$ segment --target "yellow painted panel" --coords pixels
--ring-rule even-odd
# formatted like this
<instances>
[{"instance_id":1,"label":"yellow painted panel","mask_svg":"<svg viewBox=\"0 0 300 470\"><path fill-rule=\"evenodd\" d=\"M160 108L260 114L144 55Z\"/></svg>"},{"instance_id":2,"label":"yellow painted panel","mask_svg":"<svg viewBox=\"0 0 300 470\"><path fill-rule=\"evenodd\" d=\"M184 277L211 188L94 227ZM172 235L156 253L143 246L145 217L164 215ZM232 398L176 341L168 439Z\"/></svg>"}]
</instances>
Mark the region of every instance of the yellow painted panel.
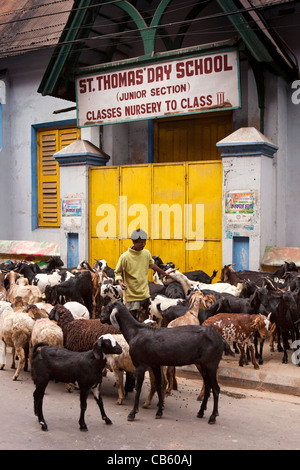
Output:
<instances>
[{"instance_id":1,"label":"yellow painted panel","mask_svg":"<svg viewBox=\"0 0 300 470\"><path fill-rule=\"evenodd\" d=\"M228 135L233 131L233 124L232 111L223 111L220 112L200 114L196 116L185 116L168 118L156 120L155 125L155 162L161 163L166 162L221 160L221 155L220 150L216 147L216 143Z\"/></svg>"},{"instance_id":2,"label":"yellow painted panel","mask_svg":"<svg viewBox=\"0 0 300 470\"><path fill-rule=\"evenodd\" d=\"M119 186L119 167L105 167L101 168L91 168L89 173L90 191L90 235L93 237L104 238L118 238L119 234L118 226Z\"/></svg>"},{"instance_id":3,"label":"yellow painted panel","mask_svg":"<svg viewBox=\"0 0 300 470\"><path fill-rule=\"evenodd\" d=\"M184 236L184 216L185 190L185 166L182 162L178 164L162 165L153 165L152 200L152 211L151 237L154 239L172 239L183 240Z\"/></svg>"},{"instance_id":4,"label":"yellow painted panel","mask_svg":"<svg viewBox=\"0 0 300 470\"><path fill-rule=\"evenodd\" d=\"M131 165L120 167L120 195L122 198L122 206L119 211L120 223L120 238L127 239L129 244L132 242L129 239L131 232L137 228L141 228L148 233L150 232L151 216L151 166L147 165Z\"/></svg>"},{"instance_id":5,"label":"yellow painted panel","mask_svg":"<svg viewBox=\"0 0 300 470\"><path fill-rule=\"evenodd\" d=\"M218 271L217 275L212 282L220 281L220 277L222 266L222 246L221 242L204 241L203 248L199 251L186 251L186 271L191 271L200 269L207 273L210 277L212 275L214 270Z\"/></svg>"},{"instance_id":6,"label":"yellow painted panel","mask_svg":"<svg viewBox=\"0 0 300 470\"><path fill-rule=\"evenodd\" d=\"M221 162L210 162L187 163L188 181L188 187L187 204L202 205L203 209L204 222L203 235L203 247L198 250L187 250L187 266L188 270L201 269L211 275L213 269L217 269L220 273L222 261L222 166ZM201 221L196 218L194 207L192 228L194 232L199 233Z\"/></svg>"},{"instance_id":7,"label":"yellow painted panel","mask_svg":"<svg viewBox=\"0 0 300 470\"><path fill-rule=\"evenodd\" d=\"M129 238L131 231L139 226L148 232L149 238L146 247L153 255L160 256L164 262L172 261L182 271L201 269L211 275L214 269L221 270L222 246L221 238L222 210L221 194L222 188L222 162L205 161L207 162L195 162L94 168L90 170L90 262L97 258L105 258L111 267L115 267L120 254L127 250L132 243ZM104 212L98 209L109 203L115 210L116 222L115 237L100 236L99 224L104 217ZM200 231L197 216L203 222L202 239L198 240ZM198 214L197 204L201 209ZM149 279L153 279L150 271ZM191 225L187 226L187 219Z\"/></svg>"},{"instance_id":8,"label":"yellow painted panel","mask_svg":"<svg viewBox=\"0 0 300 470\"><path fill-rule=\"evenodd\" d=\"M185 257L186 253L185 252L185 245L183 241L179 240L152 240L152 250L151 252L153 256L160 256L164 263L173 262L178 269L184 273L186 265Z\"/></svg>"},{"instance_id":9,"label":"yellow painted panel","mask_svg":"<svg viewBox=\"0 0 300 470\"><path fill-rule=\"evenodd\" d=\"M94 263L96 258L99 259L105 259L107 263L110 267L114 268L116 263L116 259L118 259L119 249L119 239L103 239L92 237L90 239L89 253L90 252L89 260L90 266Z\"/></svg>"},{"instance_id":10,"label":"yellow painted panel","mask_svg":"<svg viewBox=\"0 0 300 470\"><path fill-rule=\"evenodd\" d=\"M188 168L188 192L187 203L204 204L204 214L205 220L204 237L207 239L213 239L220 240L221 236L222 223L222 219L220 216L222 208L222 166L221 162L200 162L202 163L191 164L187 164Z\"/></svg>"}]
</instances>

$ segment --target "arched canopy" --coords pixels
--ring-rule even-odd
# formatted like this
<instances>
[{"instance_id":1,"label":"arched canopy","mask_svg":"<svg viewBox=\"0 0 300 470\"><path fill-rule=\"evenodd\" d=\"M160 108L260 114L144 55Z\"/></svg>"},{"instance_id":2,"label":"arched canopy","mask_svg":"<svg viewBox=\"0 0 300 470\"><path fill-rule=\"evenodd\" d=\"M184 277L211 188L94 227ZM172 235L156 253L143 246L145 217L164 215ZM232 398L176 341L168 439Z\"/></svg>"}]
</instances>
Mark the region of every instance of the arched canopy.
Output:
<instances>
[{"instance_id":1,"label":"arched canopy","mask_svg":"<svg viewBox=\"0 0 300 470\"><path fill-rule=\"evenodd\" d=\"M297 68L290 55L272 35L263 18L263 7L252 6L256 3L249 0L129 0L74 0L73 8L43 78L38 91L44 95L50 95L76 102L74 82L76 77L118 67L132 66L136 64L157 62L166 58L183 56L193 53L225 48L234 45L251 61L270 68L288 80L296 78Z\"/></svg>"}]
</instances>

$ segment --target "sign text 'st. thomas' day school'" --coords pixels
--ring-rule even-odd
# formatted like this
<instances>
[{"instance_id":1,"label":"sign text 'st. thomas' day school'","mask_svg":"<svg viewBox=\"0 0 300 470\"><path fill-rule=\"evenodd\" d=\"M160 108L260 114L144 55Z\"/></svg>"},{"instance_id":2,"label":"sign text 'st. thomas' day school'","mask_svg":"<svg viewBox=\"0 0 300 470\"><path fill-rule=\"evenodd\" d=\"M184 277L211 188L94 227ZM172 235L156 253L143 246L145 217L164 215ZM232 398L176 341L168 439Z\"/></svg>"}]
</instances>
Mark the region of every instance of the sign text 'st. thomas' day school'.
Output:
<instances>
[{"instance_id":1,"label":"sign text 'st. thomas' day school'","mask_svg":"<svg viewBox=\"0 0 300 470\"><path fill-rule=\"evenodd\" d=\"M78 125L82 127L91 125L126 121L127 120L150 119L169 115L208 111L215 109L236 108L240 106L238 64L236 51L229 51L210 55L206 55L130 69L122 70L79 78L77 84Z\"/></svg>"}]
</instances>

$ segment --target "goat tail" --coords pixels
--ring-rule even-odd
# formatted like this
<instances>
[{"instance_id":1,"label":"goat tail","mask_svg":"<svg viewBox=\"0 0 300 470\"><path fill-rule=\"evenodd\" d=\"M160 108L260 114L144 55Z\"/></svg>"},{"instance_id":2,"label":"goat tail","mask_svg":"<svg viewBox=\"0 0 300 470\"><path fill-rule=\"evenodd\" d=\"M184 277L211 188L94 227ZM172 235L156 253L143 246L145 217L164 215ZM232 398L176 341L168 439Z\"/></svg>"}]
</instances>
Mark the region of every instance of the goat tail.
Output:
<instances>
[{"instance_id":1,"label":"goat tail","mask_svg":"<svg viewBox=\"0 0 300 470\"><path fill-rule=\"evenodd\" d=\"M38 349L45 346L49 346L50 345L46 342L40 342L36 344L33 348L32 352L32 356L33 358L36 354Z\"/></svg>"},{"instance_id":2,"label":"goat tail","mask_svg":"<svg viewBox=\"0 0 300 470\"><path fill-rule=\"evenodd\" d=\"M222 338L224 346L224 351L225 355L228 355L235 356L235 354L231 349L229 345L224 338Z\"/></svg>"}]
</instances>

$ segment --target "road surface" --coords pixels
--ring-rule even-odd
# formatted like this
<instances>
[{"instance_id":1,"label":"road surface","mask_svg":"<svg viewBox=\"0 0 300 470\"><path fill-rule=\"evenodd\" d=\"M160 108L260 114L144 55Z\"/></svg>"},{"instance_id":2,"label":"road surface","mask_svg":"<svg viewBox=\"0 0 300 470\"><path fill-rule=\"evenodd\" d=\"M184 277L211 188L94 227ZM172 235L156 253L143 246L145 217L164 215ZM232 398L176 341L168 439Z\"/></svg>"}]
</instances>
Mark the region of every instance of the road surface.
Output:
<instances>
[{"instance_id":1,"label":"road surface","mask_svg":"<svg viewBox=\"0 0 300 470\"><path fill-rule=\"evenodd\" d=\"M78 425L79 411L79 394L77 390L70 394L65 389L64 384L49 383L44 400L44 415L49 428L48 432L43 432L33 412L33 394L34 386L29 372L22 371L18 381L12 381L13 371L8 366L0 372L1 415L0 438L0 450L107 450L105 457L117 458L121 451L126 451L126 455L134 455L134 451L147 450L153 453L167 451L175 454L180 451L188 454L192 450L300 450L299 428L300 410L300 398L294 396L259 392L221 387L219 414L216 424L210 426L207 421L212 409L212 396L208 403L208 408L204 418L200 419L196 417L200 404L196 400L201 383L196 378L178 377L179 389L166 399L163 419L155 420L156 404L156 397L150 409L140 409L134 422L127 422L127 416L132 407L134 394L130 393L121 406L116 404L117 394L112 373L103 379L102 393L105 409L113 424L108 426L101 420L100 413L92 395L89 396L86 417L88 432L81 432ZM141 400L146 398L149 385L148 374L142 390Z\"/></svg>"}]
</instances>

